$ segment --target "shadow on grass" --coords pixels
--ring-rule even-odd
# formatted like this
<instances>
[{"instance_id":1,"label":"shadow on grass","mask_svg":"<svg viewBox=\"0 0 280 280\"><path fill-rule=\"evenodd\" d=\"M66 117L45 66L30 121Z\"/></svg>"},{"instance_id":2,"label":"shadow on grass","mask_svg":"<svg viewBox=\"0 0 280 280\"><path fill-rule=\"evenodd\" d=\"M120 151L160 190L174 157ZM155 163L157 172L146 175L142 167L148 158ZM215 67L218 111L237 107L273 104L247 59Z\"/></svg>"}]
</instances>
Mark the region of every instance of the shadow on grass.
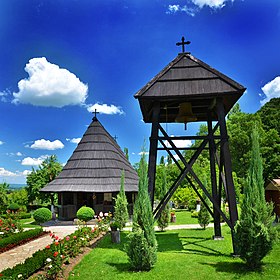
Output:
<instances>
[{"instance_id":1,"label":"shadow on grass","mask_svg":"<svg viewBox=\"0 0 280 280\"><path fill-rule=\"evenodd\" d=\"M183 246L178 233L168 233L164 232L162 233L157 233L156 236L158 244L158 252L177 251L181 251L183 250Z\"/></svg>"},{"instance_id":2,"label":"shadow on grass","mask_svg":"<svg viewBox=\"0 0 280 280\"><path fill-rule=\"evenodd\" d=\"M263 271L263 269L262 268L253 270L248 268L245 263L241 262L231 261L233 262L225 261L224 262L210 263L205 262L201 262L200 264L210 266L215 268L216 272L222 272L226 273L235 274L241 277L247 274L253 273L257 273L261 274Z\"/></svg>"},{"instance_id":3,"label":"shadow on grass","mask_svg":"<svg viewBox=\"0 0 280 280\"><path fill-rule=\"evenodd\" d=\"M230 255L222 252L209 246L208 242L214 241L209 237L189 236L184 236L180 237L181 241L182 241L183 249L183 253L187 253L203 255L210 256L223 256L230 257ZM201 229L193 229L193 231L201 231Z\"/></svg>"},{"instance_id":4,"label":"shadow on grass","mask_svg":"<svg viewBox=\"0 0 280 280\"><path fill-rule=\"evenodd\" d=\"M118 263L106 262L106 264L111 266L112 267L116 268L119 272L133 272L130 267L130 264L128 263Z\"/></svg>"}]
</instances>

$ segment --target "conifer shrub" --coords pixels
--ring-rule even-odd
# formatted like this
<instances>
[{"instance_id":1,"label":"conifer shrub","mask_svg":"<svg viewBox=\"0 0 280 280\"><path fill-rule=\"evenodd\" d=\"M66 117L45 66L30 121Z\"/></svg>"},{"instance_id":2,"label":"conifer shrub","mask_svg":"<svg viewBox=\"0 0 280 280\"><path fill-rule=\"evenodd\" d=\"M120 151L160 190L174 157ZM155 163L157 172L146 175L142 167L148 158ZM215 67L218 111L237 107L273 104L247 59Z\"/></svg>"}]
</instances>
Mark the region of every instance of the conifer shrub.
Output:
<instances>
[{"instance_id":1,"label":"conifer shrub","mask_svg":"<svg viewBox=\"0 0 280 280\"><path fill-rule=\"evenodd\" d=\"M168 227L169 221L170 209L168 202L167 204L162 211L159 217L157 222L158 226L161 231L165 231L163 230ZM164 165L162 166L163 170L163 175L161 187L160 196L159 198L162 199L165 195L167 191L166 174L166 169Z\"/></svg>"},{"instance_id":2,"label":"conifer shrub","mask_svg":"<svg viewBox=\"0 0 280 280\"><path fill-rule=\"evenodd\" d=\"M33 217L37 224L43 223L48 221L52 219L52 215L51 211L47 208L41 207L43 208L40 208L34 211L33 216Z\"/></svg>"},{"instance_id":3,"label":"conifer shrub","mask_svg":"<svg viewBox=\"0 0 280 280\"><path fill-rule=\"evenodd\" d=\"M83 206L77 211L76 215L79 220L86 222L92 219L93 219L95 213L93 209L91 207Z\"/></svg>"},{"instance_id":4,"label":"conifer shrub","mask_svg":"<svg viewBox=\"0 0 280 280\"><path fill-rule=\"evenodd\" d=\"M128 205L127 199L125 194L124 183L124 172L122 172L121 183L120 190L115 201L114 212L114 221L119 225L119 229L122 230L125 226L125 225L128 220L129 216L127 207Z\"/></svg>"},{"instance_id":5,"label":"conifer shrub","mask_svg":"<svg viewBox=\"0 0 280 280\"><path fill-rule=\"evenodd\" d=\"M201 206L200 211L198 213L198 222L203 229L207 229L206 228L209 224L211 220L211 216L204 203L202 203ZM208 202L208 199L205 194L203 194L203 198L206 204L207 203L209 206Z\"/></svg>"},{"instance_id":6,"label":"conifer shrub","mask_svg":"<svg viewBox=\"0 0 280 280\"><path fill-rule=\"evenodd\" d=\"M244 197L241 206L241 213L240 218L235 227L235 240L237 244L237 252L242 260L244 260L247 266L251 269L259 269L262 263L262 259L272 250L273 244L276 238L276 229L272 226L273 220L272 213L273 209L273 205L265 201L264 189L263 170L258 138L258 133L255 127L252 133L251 140L252 138L252 148L250 164L246 184L244 188Z\"/></svg>"},{"instance_id":7,"label":"conifer shrub","mask_svg":"<svg viewBox=\"0 0 280 280\"><path fill-rule=\"evenodd\" d=\"M139 169L139 189L137 198L134 205L133 218L132 233L128 235L128 240L126 248L126 251L129 258L129 262L133 270L140 271L147 271L151 269L157 260L157 243L155 235L154 226L154 222L150 198L148 192L148 184L147 169L147 165L145 157L145 153L143 152L140 162Z\"/></svg>"}]
</instances>

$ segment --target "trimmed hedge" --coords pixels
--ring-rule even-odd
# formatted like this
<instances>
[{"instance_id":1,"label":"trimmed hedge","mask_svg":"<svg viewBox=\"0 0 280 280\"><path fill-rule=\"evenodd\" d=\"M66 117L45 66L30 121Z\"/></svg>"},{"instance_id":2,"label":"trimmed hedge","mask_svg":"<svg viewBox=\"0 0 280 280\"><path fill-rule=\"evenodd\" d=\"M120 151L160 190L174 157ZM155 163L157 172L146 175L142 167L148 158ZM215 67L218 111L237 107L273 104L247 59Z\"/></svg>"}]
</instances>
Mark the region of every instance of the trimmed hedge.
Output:
<instances>
[{"instance_id":1,"label":"trimmed hedge","mask_svg":"<svg viewBox=\"0 0 280 280\"><path fill-rule=\"evenodd\" d=\"M78 219L86 222L92 219L93 219L95 213L93 209L89 207L83 206L78 210L76 215Z\"/></svg>"},{"instance_id":2,"label":"trimmed hedge","mask_svg":"<svg viewBox=\"0 0 280 280\"><path fill-rule=\"evenodd\" d=\"M0 273L2 277L1 279L11 279L16 280L20 277L17 276L20 274L22 275L22 279L26 279L46 265L46 259L48 258L52 258L54 249L56 250L55 244L53 243L48 247L50 248L45 248L36 252L32 255L32 257L26 259L24 263L17 264L17 265L12 268L8 268L4 270ZM72 239L75 235L75 239L79 234L80 230L78 229L73 233L68 236ZM96 230L95 235L98 236L99 234L99 230ZM65 243L66 237L63 240Z\"/></svg>"},{"instance_id":3,"label":"trimmed hedge","mask_svg":"<svg viewBox=\"0 0 280 280\"><path fill-rule=\"evenodd\" d=\"M28 219L32 217L31 213L19 212L17 214L19 219ZM5 219L9 216L6 214L2 214L0 217L4 219Z\"/></svg>"},{"instance_id":4,"label":"trimmed hedge","mask_svg":"<svg viewBox=\"0 0 280 280\"><path fill-rule=\"evenodd\" d=\"M17 211L21 208L20 207L17 203L11 203L7 208L8 210L13 211Z\"/></svg>"},{"instance_id":5,"label":"trimmed hedge","mask_svg":"<svg viewBox=\"0 0 280 280\"><path fill-rule=\"evenodd\" d=\"M1 239L0 240L0 249L7 247L10 244L18 244L22 241L26 239L33 238L39 235L43 232L43 229L41 228L38 228L34 229L26 231L13 234L5 238Z\"/></svg>"},{"instance_id":6,"label":"trimmed hedge","mask_svg":"<svg viewBox=\"0 0 280 280\"><path fill-rule=\"evenodd\" d=\"M52 216L52 215L51 211L47 208L40 208L33 212L33 217L38 224L46 222L50 220L51 220Z\"/></svg>"}]
</instances>

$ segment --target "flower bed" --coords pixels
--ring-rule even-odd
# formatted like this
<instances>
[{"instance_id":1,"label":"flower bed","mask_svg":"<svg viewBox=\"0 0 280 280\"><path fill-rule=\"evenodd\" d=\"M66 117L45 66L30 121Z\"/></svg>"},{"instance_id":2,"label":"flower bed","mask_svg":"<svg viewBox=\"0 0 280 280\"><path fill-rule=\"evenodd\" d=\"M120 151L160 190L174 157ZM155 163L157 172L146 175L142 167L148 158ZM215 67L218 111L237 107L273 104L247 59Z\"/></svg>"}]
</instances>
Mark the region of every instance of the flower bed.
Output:
<instances>
[{"instance_id":1,"label":"flower bed","mask_svg":"<svg viewBox=\"0 0 280 280\"><path fill-rule=\"evenodd\" d=\"M64 265L70 262L70 259L76 256L81 253L84 247L89 245L90 241L97 237L100 233L99 227L92 229L89 227L81 227L72 234L68 236L61 240L61 239L53 234L50 235L53 239L53 242L45 248L34 253L30 258L26 259L24 263L16 265L15 267L6 269L0 273L0 278L5 279L20 279L18 278L26 279L40 269L45 267L46 273L44 277L47 279L55 279L58 275L62 274L62 270Z\"/></svg>"},{"instance_id":2,"label":"flower bed","mask_svg":"<svg viewBox=\"0 0 280 280\"><path fill-rule=\"evenodd\" d=\"M47 232L43 232L43 229L41 228L36 228L38 229L34 229L22 232L16 233L4 238L0 239L0 253L2 253L11 249L19 245L22 245L34 239L42 236L43 235L47 234Z\"/></svg>"}]
</instances>

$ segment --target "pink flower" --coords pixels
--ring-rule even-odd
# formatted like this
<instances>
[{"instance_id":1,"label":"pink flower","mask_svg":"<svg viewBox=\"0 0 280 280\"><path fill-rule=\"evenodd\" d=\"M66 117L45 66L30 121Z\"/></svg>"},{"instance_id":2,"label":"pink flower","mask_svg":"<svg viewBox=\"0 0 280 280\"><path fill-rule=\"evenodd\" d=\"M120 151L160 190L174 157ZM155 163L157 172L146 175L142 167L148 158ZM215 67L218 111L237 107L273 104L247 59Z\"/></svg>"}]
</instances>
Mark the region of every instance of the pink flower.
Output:
<instances>
[{"instance_id":1,"label":"pink flower","mask_svg":"<svg viewBox=\"0 0 280 280\"><path fill-rule=\"evenodd\" d=\"M69 235L68 237L67 235L65 239L67 240L65 241L67 241L71 240L70 239Z\"/></svg>"},{"instance_id":2,"label":"pink flower","mask_svg":"<svg viewBox=\"0 0 280 280\"><path fill-rule=\"evenodd\" d=\"M73 239L76 239L78 237L74 236L73 235Z\"/></svg>"}]
</instances>

